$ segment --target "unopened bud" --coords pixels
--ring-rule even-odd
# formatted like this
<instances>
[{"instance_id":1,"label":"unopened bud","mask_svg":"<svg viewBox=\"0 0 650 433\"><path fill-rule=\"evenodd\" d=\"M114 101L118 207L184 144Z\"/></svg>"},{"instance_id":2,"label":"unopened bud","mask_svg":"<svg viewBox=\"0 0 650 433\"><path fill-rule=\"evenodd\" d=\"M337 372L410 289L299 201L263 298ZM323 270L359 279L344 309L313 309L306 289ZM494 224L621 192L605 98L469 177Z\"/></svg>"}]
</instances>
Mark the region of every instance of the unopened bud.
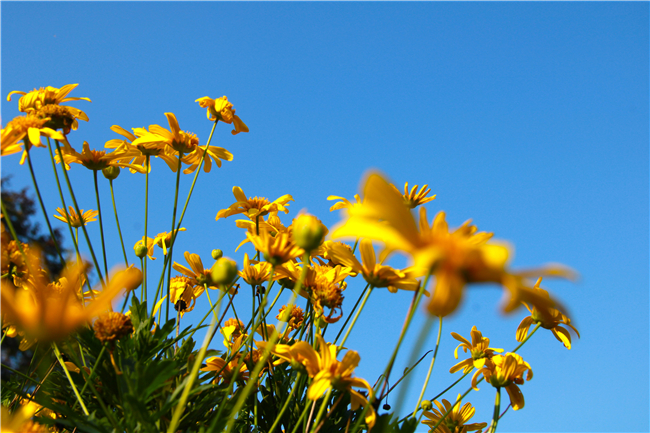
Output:
<instances>
[{"instance_id":1,"label":"unopened bud","mask_svg":"<svg viewBox=\"0 0 650 433\"><path fill-rule=\"evenodd\" d=\"M143 258L147 255L148 249L145 245L140 244L140 245L135 246L134 249L135 253L138 258Z\"/></svg>"},{"instance_id":2,"label":"unopened bud","mask_svg":"<svg viewBox=\"0 0 650 433\"><path fill-rule=\"evenodd\" d=\"M223 257L223 253L222 250L218 249L214 249L211 254L213 259L216 260L221 259L219 258Z\"/></svg>"},{"instance_id":3,"label":"unopened bud","mask_svg":"<svg viewBox=\"0 0 650 433\"><path fill-rule=\"evenodd\" d=\"M226 257L220 257L215 263L211 269L211 276L213 284L223 284L227 285L233 282L234 279L237 275L237 266L236 262Z\"/></svg>"},{"instance_id":4,"label":"unopened bud","mask_svg":"<svg viewBox=\"0 0 650 433\"><path fill-rule=\"evenodd\" d=\"M119 176L120 172L120 168L116 166L109 166L102 169L102 171L104 177L110 180L114 180L115 179Z\"/></svg>"},{"instance_id":5,"label":"unopened bud","mask_svg":"<svg viewBox=\"0 0 650 433\"><path fill-rule=\"evenodd\" d=\"M432 402L429 400L423 400L420 405L422 409L422 410L427 411L431 410L433 406Z\"/></svg>"},{"instance_id":6,"label":"unopened bud","mask_svg":"<svg viewBox=\"0 0 650 433\"><path fill-rule=\"evenodd\" d=\"M317 248L322 242L327 230L323 224L313 215L304 214L295 219L292 226L293 228L293 237L296 244L307 251L311 251Z\"/></svg>"}]
</instances>

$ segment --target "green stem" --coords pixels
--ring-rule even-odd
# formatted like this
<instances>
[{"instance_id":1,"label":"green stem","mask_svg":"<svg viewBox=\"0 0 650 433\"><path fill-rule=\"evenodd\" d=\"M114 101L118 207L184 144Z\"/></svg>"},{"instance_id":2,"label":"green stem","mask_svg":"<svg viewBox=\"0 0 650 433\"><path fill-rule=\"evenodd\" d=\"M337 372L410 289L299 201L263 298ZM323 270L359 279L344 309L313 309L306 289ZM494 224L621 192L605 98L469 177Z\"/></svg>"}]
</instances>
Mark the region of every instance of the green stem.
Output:
<instances>
[{"instance_id":1,"label":"green stem","mask_svg":"<svg viewBox=\"0 0 650 433\"><path fill-rule=\"evenodd\" d=\"M56 344L54 342L52 345L56 357L65 373L66 377L67 377L75 395L76 395L78 401L85 415L89 417L89 413L79 393L61 356L61 354Z\"/></svg>"},{"instance_id":2,"label":"green stem","mask_svg":"<svg viewBox=\"0 0 650 433\"><path fill-rule=\"evenodd\" d=\"M169 257L169 260L165 260L164 264L170 263L169 264L167 279L167 296L170 300L170 289L171 273L172 265L171 267L173 252L173 248L175 241L175 230L174 232L177 208L179 188L180 182L180 176L182 164L182 152L179 152L177 174L176 178L175 193L173 209L173 215L171 229L171 233L169 249L168 253ZM169 309L169 303L167 303L167 316ZM165 267L163 267L163 275L165 271Z\"/></svg>"},{"instance_id":3,"label":"green stem","mask_svg":"<svg viewBox=\"0 0 650 433\"><path fill-rule=\"evenodd\" d=\"M442 324L443 319L441 315L439 318L439 327L437 339L435 348L434 352L428 372L424 383L417 403L414 410L415 414L419 408L421 403L429 381L436 358L441 338Z\"/></svg>"},{"instance_id":4,"label":"green stem","mask_svg":"<svg viewBox=\"0 0 650 433\"><path fill-rule=\"evenodd\" d=\"M373 290L374 286L370 285L369 290L367 290L366 294L352 322L348 328L346 333L343 339L339 345L337 351L341 350L352 330L365 305L365 304Z\"/></svg>"},{"instance_id":5,"label":"green stem","mask_svg":"<svg viewBox=\"0 0 650 433\"><path fill-rule=\"evenodd\" d=\"M119 222L118 213L116 207L115 196L114 198L113 180L111 179L109 180L110 184L111 195L113 206L118 232L120 238L121 246L123 252L125 263L127 267L129 266L126 252L123 239Z\"/></svg>"},{"instance_id":6,"label":"green stem","mask_svg":"<svg viewBox=\"0 0 650 433\"><path fill-rule=\"evenodd\" d=\"M150 161L150 155L147 154L145 157L145 167L146 171L145 188L145 204L144 227L144 232L143 243L146 249L148 246L147 232L148 224L148 189L149 183ZM147 260L145 255L145 258L143 264L142 300L144 302L146 302L147 296ZM168 315L169 310L169 306L167 303L167 311L166 320L169 320Z\"/></svg>"},{"instance_id":7,"label":"green stem","mask_svg":"<svg viewBox=\"0 0 650 433\"><path fill-rule=\"evenodd\" d=\"M273 433L275 429L278 425L291 400L293 395L298 387L298 383L301 377L301 373L299 371L296 376L295 381L293 381L297 384L293 386L290 393L285 401L285 402L275 420L268 433Z\"/></svg>"},{"instance_id":8,"label":"green stem","mask_svg":"<svg viewBox=\"0 0 650 433\"><path fill-rule=\"evenodd\" d=\"M333 389L334 388L330 387L325 396L319 409L319 411L314 422L313 427L313 431L318 426L326 408L330 398ZM307 428L306 431L309 431L310 419L307 424Z\"/></svg>"},{"instance_id":9,"label":"green stem","mask_svg":"<svg viewBox=\"0 0 650 433\"><path fill-rule=\"evenodd\" d=\"M540 327L541 325L541 323L537 323L535 327L527 336L512 352L512 353L516 353L532 336Z\"/></svg>"},{"instance_id":10,"label":"green stem","mask_svg":"<svg viewBox=\"0 0 650 433\"><path fill-rule=\"evenodd\" d=\"M296 433L303 420L306 415L308 410L309 410L310 406L309 404L306 404L304 409L296 423L291 433Z\"/></svg>"},{"instance_id":11,"label":"green stem","mask_svg":"<svg viewBox=\"0 0 650 433\"><path fill-rule=\"evenodd\" d=\"M494 411L492 423L489 430L489 433L494 433L496 430L499 419L500 403L501 391L500 393L501 388L497 386L497 391L496 393Z\"/></svg>"},{"instance_id":12,"label":"green stem","mask_svg":"<svg viewBox=\"0 0 650 433\"><path fill-rule=\"evenodd\" d=\"M94 178L94 183L97 202L98 218L99 222L102 247L105 274L108 276L107 261L105 244L103 228L103 223L101 210L99 193L98 188L98 175L97 170L93 170Z\"/></svg>"},{"instance_id":13,"label":"green stem","mask_svg":"<svg viewBox=\"0 0 650 433\"><path fill-rule=\"evenodd\" d=\"M371 284L367 284L363 291L362 291L355 304L353 308L343 324L336 337L334 340L334 345L337 342L355 311Z\"/></svg>"}]
</instances>

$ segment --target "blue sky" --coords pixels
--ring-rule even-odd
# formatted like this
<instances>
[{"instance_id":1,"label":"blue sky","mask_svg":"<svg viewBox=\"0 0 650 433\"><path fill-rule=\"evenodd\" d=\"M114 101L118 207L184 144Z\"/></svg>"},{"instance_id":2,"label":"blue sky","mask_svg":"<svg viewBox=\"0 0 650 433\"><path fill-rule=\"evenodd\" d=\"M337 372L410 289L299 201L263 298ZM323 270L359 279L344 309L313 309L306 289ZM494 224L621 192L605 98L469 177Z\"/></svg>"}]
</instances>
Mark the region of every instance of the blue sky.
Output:
<instances>
[{"instance_id":1,"label":"blue sky","mask_svg":"<svg viewBox=\"0 0 650 433\"><path fill-rule=\"evenodd\" d=\"M163 112L175 112L182 129L196 133L205 144L211 125L194 99L227 95L252 132L232 137L228 126L219 124L212 143L232 151L235 160L200 176L176 249L175 260L184 263L180 252L191 251L210 263L210 250L220 248L240 263L247 248L233 252L244 235L232 218L214 222L215 213L233 203L232 186L241 186L247 195L274 199L289 192L294 198L286 224L303 208L320 217L330 228L341 219L325 198L331 194L352 198L369 169L381 170L396 184L429 184L438 199L427 205L430 217L444 209L453 227L472 217L475 225L517 246L513 269L560 261L581 274L579 282L545 281L545 286L566 303L582 337L569 352L543 329L519 352L531 365L536 376L522 387L527 407L501 419L500 431L648 431L648 262L648 71L648 2L369 3L310 3L2 2L2 92L81 83L70 96L86 96L94 101L74 103L91 117L70 138L79 151L84 140L97 149L118 136L109 129L114 123L128 129L166 122ZM498 347L515 348L515 327L526 314L500 315L500 289L477 287L468 289L461 309L443 324L443 341L427 395L432 396L455 380L447 371L454 364L452 330L466 337L474 324ZM347 346L362 355L357 374L374 383L398 335L411 294L376 290ZM142 234L144 176L124 173L114 183L128 250ZM175 177L162 161L155 161L152 173L150 235L169 230ZM59 205L47 152L38 148L32 155L51 216ZM84 208L95 208L91 172L75 165L70 173ZM468 399L477 406L475 421L489 421L495 392L485 385ZM14 188L31 185L26 167L19 167L17 155L2 159L2 176L12 174ZM114 241L116 232L110 212L110 192L106 183L101 185L106 237ZM408 411L415 403L426 367L420 367L402 406ZM420 312L396 371L402 371L425 314ZM2 124L17 116L17 100L2 101ZM346 291L348 310L364 286L355 280ZM109 263L121 263L119 247L109 253ZM185 197L192 178L181 178L181 197ZM200 305L189 317L202 317L207 305ZM88 226L95 242L99 241L97 224ZM426 347L435 343L435 326ZM388 400L396 407L397 393Z\"/></svg>"}]
</instances>

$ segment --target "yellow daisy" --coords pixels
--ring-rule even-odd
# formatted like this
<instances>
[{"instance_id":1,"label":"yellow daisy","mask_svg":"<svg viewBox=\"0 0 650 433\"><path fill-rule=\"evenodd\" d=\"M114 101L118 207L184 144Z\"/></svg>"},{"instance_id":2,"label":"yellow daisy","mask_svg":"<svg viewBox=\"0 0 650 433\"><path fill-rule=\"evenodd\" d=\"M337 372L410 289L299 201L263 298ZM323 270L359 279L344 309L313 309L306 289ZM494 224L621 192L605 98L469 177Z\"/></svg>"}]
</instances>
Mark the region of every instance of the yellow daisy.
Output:
<instances>
[{"instance_id":1,"label":"yellow daisy","mask_svg":"<svg viewBox=\"0 0 650 433\"><path fill-rule=\"evenodd\" d=\"M231 133L235 135L241 132L249 132L249 128L244 123L235 113L235 109L233 108L233 104L228 101L226 96L215 99L205 96L196 100L202 108L207 108L207 118L211 121L215 121L219 120L229 124L233 124L235 129Z\"/></svg>"},{"instance_id":2,"label":"yellow daisy","mask_svg":"<svg viewBox=\"0 0 650 433\"><path fill-rule=\"evenodd\" d=\"M217 213L216 220L238 214L244 214L253 221L257 218L268 214L272 212L277 212L281 211L288 214L288 202L293 200L291 195L286 194L271 202L267 198L261 197L262 198L255 197L247 198L243 191L240 187L236 186L233 189L233 195L237 201L226 209L221 210Z\"/></svg>"},{"instance_id":3,"label":"yellow daisy","mask_svg":"<svg viewBox=\"0 0 650 433\"><path fill-rule=\"evenodd\" d=\"M73 206L69 206L69 211L67 212L61 208L57 207L57 211L61 215L54 215L54 218L67 223L71 225L72 227L77 228L87 224L88 222L92 222L98 220L94 217L97 217L99 213L98 211L88 210L84 212L84 210L80 209L81 217L77 214Z\"/></svg>"},{"instance_id":4,"label":"yellow daisy","mask_svg":"<svg viewBox=\"0 0 650 433\"><path fill-rule=\"evenodd\" d=\"M495 355L492 359L485 363L484 367L476 371L472 379L472 389L477 390L477 379L480 374L483 374L486 381L496 388L505 387L509 395L513 410L518 410L524 407L525 401L522 393L518 386L524 384L524 373L527 372L526 379L528 381L533 378L533 373L529 364L524 361L522 357L515 353L507 353L504 355Z\"/></svg>"},{"instance_id":5,"label":"yellow daisy","mask_svg":"<svg viewBox=\"0 0 650 433\"><path fill-rule=\"evenodd\" d=\"M412 209L420 205L433 201L436 197L436 194L430 197L426 196L432 191L427 185L423 185L418 192L418 185L413 186L409 191L408 185L408 181L405 184L403 197L404 203L408 208ZM395 189L399 192L398 188L391 184Z\"/></svg>"},{"instance_id":6,"label":"yellow daisy","mask_svg":"<svg viewBox=\"0 0 650 433\"><path fill-rule=\"evenodd\" d=\"M20 162L21 166L25 161L27 157L27 153L32 146L41 147L46 147L41 140L42 135L56 140L65 141L65 136L59 132L45 126L49 119L42 119L32 116L18 116L8 123L1 131L1 156L9 155L23 151ZM25 142L25 149L23 150L23 145L21 141Z\"/></svg>"},{"instance_id":7,"label":"yellow daisy","mask_svg":"<svg viewBox=\"0 0 650 433\"><path fill-rule=\"evenodd\" d=\"M454 354L455 358L458 359L458 349L462 347L465 354L469 350L471 357L455 365L450 369L450 373L454 373L462 369L466 373L470 372L474 368L481 369L486 361L492 358L496 352L503 353L503 349L489 347L489 338L483 337L474 325L471 332L471 342L453 331L451 334L453 338L461 342L456 348Z\"/></svg>"},{"instance_id":8,"label":"yellow daisy","mask_svg":"<svg viewBox=\"0 0 650 433\"><path fill-rule=\"evenodd\" d=\"M442 403L436 400L433 401L438 408L431 411L426 411L422 414L428 419L421 422L432 428L447 414L444 420L438 426L435 430L430 430L430 433L464 433L479 430L487 426L487 423L478 423L466 424L475 415L475 408L469 403L465 403L461 408L461 395L459 394L457 400L454 404L453 409L449 401L443 398Z\"/></svg>"}]
</instances>

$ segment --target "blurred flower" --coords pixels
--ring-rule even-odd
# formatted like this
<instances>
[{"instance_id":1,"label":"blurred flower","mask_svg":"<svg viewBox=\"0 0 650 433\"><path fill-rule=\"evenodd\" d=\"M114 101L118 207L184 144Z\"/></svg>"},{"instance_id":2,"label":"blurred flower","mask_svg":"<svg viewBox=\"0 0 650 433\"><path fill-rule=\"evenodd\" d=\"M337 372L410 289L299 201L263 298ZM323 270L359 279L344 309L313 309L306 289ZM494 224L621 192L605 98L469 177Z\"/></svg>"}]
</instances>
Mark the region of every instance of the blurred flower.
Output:
<instances>
[{"instance_id":1,"label":"blurred flower","mask_svg":"<svg viewBox=\"0 0 650 433\"><path fill-rule=\"evenodd\" d=\"M112 343L124 336L131 334L134 330L130 317L124 314L117 312L108 312L99 316L93 326L96 338L103 343L109 342Z\"/></svg>"},{"instance_id":2,"label":"blurred flower","mask_svg":"<svg viewBox=\"0 0 650 433\"><path fill-rule=\"evenodd\" d=\"M487 423L480 423L466 424L475 415L475 409L470 403L466 403L461 408L461 395L459 394L452 410L452 405L445 399L442 400L442 405L438 400L433 400L438 409L432 409L432 412L426 411L422 414L429 420L423 420L422 423L427 425L432 429L447 412L448 414L435 430L430 430L430 433L464 433L479 430L487 426Z\"/></svg>"},{"instance_id":3,"label":"blurred flower","mask_svg":"<svg viewBox=\"0 0 650 433\"><path fill-rule=\"evenodd\" d=\"M216 216L216 220L238 214L244 214L252 220L254 220L258 217L266 215L272 212L282 211L288 214L288 202L293 200L292 196L287 194L271 202L266 198L259 198L257 197L247 198L243 191L240 187L235 186L233 189L233 195L237 201L226 209L220 210Z\"/></svg>"},{"instance_id":4,"label":"blurred flower","mask_svg":"<svg viewBox=\"0 0 650 433\"><path fill-rule=\"evenodd\" d=\"M543 315L535 306L530 307L525 301L524 305L532 314L524 318L518 326L516 334L516 340L520 342L525 340L531 325L539 323L544 329L550 329L557 340L563 343L567 349L571 350L571 336L568 330L560 326L562 323L570 328L580 337L578 330L572 325L569 318L558 310L554 308L547 310L547 314ZM542 278L540 277L537 281L533 289L545 297L549 297L548 292L540 288Z\"/></svg>"},{"instance_id":5,"label":"blurred flower","mask_svg":"<svg viewBox=\"0 0 650 433\"><path fill-rule=\"evenodd\" d=\"M42 147L46 147L41 140L42 135L56 140L65 141L65 136L59 132L43 125L47 124L48 119L42 119L32 116L19 116L10 121L1 132L1 156L9 155L23 151L21 159L19 164L24 164L31 146ZM23 150L23 144L18 142L24 141L25 149Z\"/></svg>"},{"instance_id":6,"label":"blurred flower","mask_svg":"<svg viewBox=\"0 0 650 433\"><path fill-rule=\"evenodd\" d=\"M2 433L48 433L49 429L45 426L37 423L31 420L38 407L35 405L31 405L21 405L14 413L10 413L8 409L4 406L0 407L1 415L0 414L1 429Z\"/></svg>"},{"instance_id":7,"label":"blurred flower","mask_svg":"<svg viewBox=\"0 0 650 433\"><path fill-rule=\"evenodd\" d=\"M279 234L274 237L265 231L262 231L258 237L247 232L245 236L252 242L256 249L264 254L264 259L272 265L277 266L304 254L304 250L297 246L289 234L285 233Z\"/></svg>"},{"instance_id":8,"label":"blurred flower","mask_svg":"<svg viewBox=\"0 0 650 433\"><path fill-rule=\"evenodd\" d=\"M458 359L458 349L462 347L465 354L469 350L471 357L455 365L450 369L450 373L454 373L462 369L465 373L469 373L474 367L478 369L482 368L486 361L492 358L495 354L495 352L503 352L503 349L489 347L489 338L483 337L480 331L477 330L476 326L473 326L471 333L471 343L465 338L454 332L451 333L453 338L461 342L456 348L454 354L455 358Z\"/></svg>"},{"instance_id":9,"label":"blurred flower","mask_svg":"<svg viewBox=\"0 0 650 433\"><path fill-rule=\"evenodd\" d=\"M32 249L25 243L18 243L15 239L7 242L4 238L1 247L1 271L2 275L11 276L14 285L20 288L27 289L34 286L34 275L31 273L36 273L40 272L40 268L29 268L33 264L37 264L39 259L39 252Z\"/></svg>"},{"instance_id":10,"label":"blurred flower","mask_svg":"<svg viewBox=\"0 0 650 433\"><path fill-rule=\"evenodd\" d=\"M234 124L235 130L230 132L235 135L241 132L249 132L249 128L244 123L235 113L235 109L232 108L233 104L228 101L226 96L215 99L206 96L195 100L203 108L207 108L207 118L211 121L219 120L229 124Z\"/></svg>"},{"instance_id":11,"label":"blurred flower","mask_svg":"<svg viewBox=\"0 0 650 433\"><path fill-rule=\"evenodd\" d=\"M433 201L436 197L436 195L430 196L432 197L427 197L431 190L427 185L423 185L421 189L417 192L418 185L413 186L409 192L408 186L408 182L405 183L403 198L404 203L408 208L412 209L420 205ZM399 191L395 185L391 184L395 189L399 194Z\"/></svg>"},{"instance_id":12,"label":"blurred flower","mask_svg":"<svg viewBox=\"0 0 650 433\"><path fill-rule=\"evenodd\" d=\"M330 211L338 210L343 209L351 209L355 206L361 204L361 199L357 193L354 197L356 202L352 204L350 201L343 197L331 195L327 197L327 201L334 200L342 200L336 203L330 207Z\"/></svg>"},{"instance_id":13,"label":"blurred flower","mask_svg":"<svg viewBox=\"0 0 650 433\"><path fill-rule=\"evenodd\" d=\"M80 209L81 218L76 212L72 206L69 206L69 211L67 212L61 208L56 209L60 215L54 215L54 218L69 224L74 228L78 228L90 222L96 221L96 218L100 212L91 210L85 211L85 213L83 209Z\"/></svg>"},{"instance_id":14,"label":"blurred flower","mask_svg":"<svg viewBox=\"0 0 650 433\"><path fill-rule=\"evenodd\" d=\"M214 371L219 372L217 377L214 379L216 384L221 378L226 384L230 383L234 375L237 370L237 366L239 362L239 358L237 357L229 362L228 363L223 359L219 357L211 357L206 360L206 366L199 370L206 372ZM249 378L249 372L245 363L242 364L238 371L237 379L241 381L247 381Z\"/></svg>"},{"instance_id":15,"label":"blurred flower","mask_svg":"<svg viewBox=\"0 0 650 433\"><path fill-rule=\"evenodd\" d=\"M398 289L408 290L412 291L418 289L419 283L410 273L412 269L406 269L401 271L377 262L372 242L368 239L364 239L360 241L359 248L363 264L361 264L346 245L339 243L332 243L328 252L330 258L334 263L343 265L352 268L354 271L362 273L365 280L374 287L387 287L390 292L396 293Z\"/></svg>"},{"instance_id":16,"label":"blurred flower","mask_svg":"<svg viewBox=\"0 0 650 433\"><path fill-rule=\"evenodd\" d=\"M527 370L526 381L532 379L533 373L529 364L524 361L522 357L515 353L507 353L504 355L496 355L485 363L484 367L476 371L472 379L472 388L478 391L477 384L477 379L480 374L483 374L486 381L496 388L505 387L509 395L513 410L518 410L524 407L524 397L518 386L524 383L523 375Z\"/></svg>"},{"instance_id":17,"label":"blurred flower","mask_svg":"<svg viewBox=\"0 0 650 433\"><path fill-rule=\"evenodd\" d=\"M110 308L112 299L124 289L128 292L138 287L142 281L142 274L139 270L132 267L114 273L107 281L105 286L98 296L87 305L82 302L78 293L79 289L79 281L84 281L82 264L68 264L64 270L58 286L50 284L43 274L35 278L35 286L33 290L17 289L5 279L2 280L1 292L3 313L8 321L27 334L42 341L56 341L64 338L81 326L88 323L91 319ZM35 262L32 267L38 267Z\"/></svg>"}]
</instances>

